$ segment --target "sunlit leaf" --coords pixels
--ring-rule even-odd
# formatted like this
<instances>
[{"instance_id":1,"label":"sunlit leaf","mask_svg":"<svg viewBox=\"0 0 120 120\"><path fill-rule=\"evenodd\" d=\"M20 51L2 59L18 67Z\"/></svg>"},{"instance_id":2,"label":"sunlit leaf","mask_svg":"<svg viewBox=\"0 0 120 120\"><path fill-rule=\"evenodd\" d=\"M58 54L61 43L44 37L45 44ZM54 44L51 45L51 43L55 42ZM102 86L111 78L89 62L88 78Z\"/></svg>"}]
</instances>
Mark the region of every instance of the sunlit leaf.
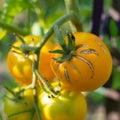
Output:
<instances>
[{"instance_id":1,"label":"sunlit leaf","mask_svg":"<svg viewBox=\"0 0 120 120\"><path fill-rule=\"evenodd\" d=\"M0 40L6 35L7 31L0 28Z\"/></svg>"}]
</instances>

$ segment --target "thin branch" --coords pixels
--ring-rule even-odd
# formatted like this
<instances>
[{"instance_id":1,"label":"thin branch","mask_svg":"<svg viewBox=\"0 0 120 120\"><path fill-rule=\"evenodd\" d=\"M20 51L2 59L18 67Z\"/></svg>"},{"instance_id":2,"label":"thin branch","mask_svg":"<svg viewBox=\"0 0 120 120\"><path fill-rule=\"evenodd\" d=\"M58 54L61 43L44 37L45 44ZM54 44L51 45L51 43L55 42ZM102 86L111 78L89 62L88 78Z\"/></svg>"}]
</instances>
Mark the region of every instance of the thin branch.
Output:
<instances>
[{"instance_id":1,"label":"thin branch","mask_svg":"<svg viewBox=\"0 0 120 120\"><path fill-rule=\"evenodd\" d=\"M9 31L17 33L23 35L27 35L31 32L27 29L20 29L19 27L12 25L6 23L2 21L0 21L0 27L1 27L8 30Z\"/></svg>"},{"instance_id":2,"label":"thin branch","mask_svg":"<svg viewBox=\"0 0 120 120\"><path fill-rule=\"evenodd\" d=\"M8 118L10 118L17 115L29 112L32 112L32 109L28 109L30 110L25 110L18 112L8 115Z\"/></svg>"},{"instance_id":3,"label":"thin branch","mask_svg":"<svg viewBox=\"0 0 120 120\"><path fill-rule=\"evenodd\" d=\"M75 16L73 12L71 12L67 14L58 19L51 27L48 31L44 36L43 38L38 45L38 46L35 47L29 46L24 45L24 44L21 46L22 48L23 49L36 51L40 51L41 49L50 37L54 32L54 26L58 25L59 26L63 24L68 21L76 19L75 18Z\"/></svg>"},{"instance_id":4,"label":"thin branch","mask_svg":"<svg viewBox=\"0 0 120 120\"><path fill-rule=\"evenodd\" d=\"M60 26L63 24L68 21L76 19L75 18L75 16L73 12L69 12L69 13L65 15L60 18L55 22L44 36L44 37L40 42L39 47L38 45L38 49L41 49L43 46L47 41L49 37L53 34L54 30L54 26L57 26L55 25Z\"/></svg>"}]
</instances>

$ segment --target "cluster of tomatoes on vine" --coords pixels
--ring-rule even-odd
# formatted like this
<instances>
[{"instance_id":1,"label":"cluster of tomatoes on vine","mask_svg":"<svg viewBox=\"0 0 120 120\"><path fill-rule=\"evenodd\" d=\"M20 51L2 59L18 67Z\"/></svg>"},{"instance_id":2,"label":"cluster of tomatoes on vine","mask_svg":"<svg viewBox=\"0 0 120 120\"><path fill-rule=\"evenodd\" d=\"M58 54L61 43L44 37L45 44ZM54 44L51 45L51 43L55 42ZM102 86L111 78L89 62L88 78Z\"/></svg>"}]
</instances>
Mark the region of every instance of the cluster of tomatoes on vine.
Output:
<instances>
[{"instance_id":1,"label":"cluster of tomatoes on vine","mask_svg":"<svg viewBox=\"0 0 120 120\"><path fill-rule=\"evenodd\" d=\"M38 47L42 37L29 35L30 36L23 37L23 40L20 39L13 43L12 47L8 54L7 61L8 67L12 75L17 83L22 86L16 88L7 94L4 101L5 104L4 109L7 116L9 120L42 120L85 120L87 112L87 103L85 98L82 92L85 91L91 91L96 89L106 83L111 73L112 67L112 59L108 49L104 43L99 37L95 35L90 33L80 32L73 33L67 34L63 41L61 40L60 44L55 44L49 40L45 43L41 50L36 52L39 61L37 61L37 69L33 65L35 61L36 55L34 50L29 51L20 47L23 44L27 46L34 47Z\"/></svg>"}]
</instances>

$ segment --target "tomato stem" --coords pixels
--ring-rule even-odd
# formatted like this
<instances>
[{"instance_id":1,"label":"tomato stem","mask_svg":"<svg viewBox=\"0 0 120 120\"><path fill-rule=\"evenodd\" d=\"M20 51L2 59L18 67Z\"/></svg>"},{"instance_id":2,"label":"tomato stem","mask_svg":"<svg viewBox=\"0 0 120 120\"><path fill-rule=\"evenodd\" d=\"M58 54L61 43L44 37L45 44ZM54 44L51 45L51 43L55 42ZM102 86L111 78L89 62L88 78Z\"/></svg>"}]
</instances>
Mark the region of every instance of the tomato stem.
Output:
<instances>
[{"instance_id":1,"label":"tomato stem","mask_svg":"<svg viewBox=\"0 0 120 120\"><path fill-rule=\"evenodd\" d=\"M69 13L65 15L60 18L55 22L44 36L42 40L40 42L38 46L39 51L47 41L50 36L54 33L54 29L56 25L59 26L66 22L70 20L75 19L75 17L73 12L69 12Z\"/></svg>"},{"instance_id":2,"label":"tomato stem","mask_svg":"<svg viewBox=\"0 0 120 120\"><path fill-rule=\"evenodd\" d=\"M67 49L66 43L60 29L58 25L55 25L54 27L54 31L58 39L58 41L63 50L66 51Z\"/></svg>"},{"instance_id":3,"label":"tomato stem","mask_svg":"<svg viewBox=\"0 0 120 120\"><path fill-rule=\"evenodd\" d=\"M69 12L69 13L65 15L60 18L55 22L44 36L43 38L36 47L30 46L28 46L24 44L21 45L21 49L24 49L30 51L40 51L41 49L50 37L54 32L54 28L56 25L59 26L65 23L66 22L68 22L70 20L76 20L76 17L74 13L73 12Z\"/></svg>"},{"instance_id":4,"label":"tomato stem","mask_svg":"<svg viewBox=\"0 0 120 120\"><path fill-rule=\"evenodd\" d=\"M53 53L57 53L63 55L61 57L57 58L52 58L55 60L61 63L65 61L67 61L71 59L73 55L74 57L75 55L76 46L75 43L75 36L74 38L73 33L72 35L71 33L67 35L67 41L68 39L67 43L63 38L62 39L60 35L59 36L59 42L62 48L62 50L60 49L54 50L49 52ZM55 33L58 35L59 34L61 34L61 32L60 32L58 27L56 27L55 31L56 29Z\"/></svg>"},{"instance_id":5,"label":"tomato stem","mask_svg":"<svg viewBox=\"0 0 120 120\"><path fill-rule=\"evenodd\" d=\"M38 69L37 65L38 67L39 56L39 52L36 52L33 65L33 75L32 84L33 88L34 102L34 106L37 113L38 120L41 120L40 112L37 102L38 104L37 97L37 88L36 90L37 76L35 71Z\"/></svg>"},{"instance_id":6,"label":"tomato stem","mask_svg":"<svg viewBox=\"0 0 120 120\"><path fill-rule=\"evenodd\" d=\"M34 95L34 106L37 113L38 120L42 120L40 115L40 111L37 103L38 103L37 98L37 90L35 89L33 89Z\"/></svg>"},{"instance_id":7,"label":"tomato stem","mask_svg":"<svg viewBox=\"0 0 120 120\"><path fill-rule=\"evenodd\" d=\"M22 114L28 112L32 112L32 109L28 109L30 110L26 110L14 113L7 116L9 118L10 118L16 115Z\"/></svg>"},{"instance_id":8,"label":"tomato stem","mask_svg":"<svg viewBox=\"0 0 120 120\"><path fill-rule=\"evenodd\" d=\"M30 119L30 120L34 120L35 110L35 108L33 108L31 112Z\"/></svg>"},{"instance_id":9,"label":"tomato stem","mask_svg":"<svg viewBox=\"0 0 120 120\"><path fill-rule=\"evenodd\" d=\"M25 43L24 39L19 35L17 34L15 34L19 39L22 43Z\"/></svg>"},{"instance_id":10,"label":"tomato stem","mask_svg":"<svg viewBox=\"0 0 120 120\"><path fill-rule=\"evenodd\" d=\"M7 90L14 96L17 97L15 92L6 86L4 86L6 89Z\"/></svg>"},{"instance_id":11,"label":"tomato stem","mask_svg":"<svg viewBox=\"0 0 120 120\"><path fill-rule=\"evenodd\" d=\"M56 93L51 85L51 83L50 85L44 77L43 79L43 77L37 69L36 72L35 72L38 77L41 81L45 87L45 90L49 93L50 93L55 96L58 94Z\"/></svg>"}]
</instances>

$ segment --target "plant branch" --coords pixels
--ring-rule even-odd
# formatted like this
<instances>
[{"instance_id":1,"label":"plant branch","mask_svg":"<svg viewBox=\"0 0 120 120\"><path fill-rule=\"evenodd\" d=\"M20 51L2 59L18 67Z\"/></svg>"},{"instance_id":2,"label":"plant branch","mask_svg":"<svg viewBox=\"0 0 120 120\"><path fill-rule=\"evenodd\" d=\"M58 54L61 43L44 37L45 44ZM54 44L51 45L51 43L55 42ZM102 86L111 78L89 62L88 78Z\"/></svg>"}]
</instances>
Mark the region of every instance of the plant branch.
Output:
<instances>
[{"instance_id":1,"label":"plant branch","mask_svg":"<svg viewBox=\"0 0 120 120\"><path fill-rule=\"evenodd\" d=\"M54 28L57 24L57 26L61 26L63 24L68 21L75 19L74 13L73 12L69 12L69 13L65 15L60 18L55 22L44 36L45 37L41 40L39 45L38 46L39 51L47 41L49 37L53 34L54 30Z\"/></svg>"},{"instance_id":2,"label":"plant branch","mask_svg":"<svg viewBox=\"0 0 120 120\"><path fill-rule=\"evenodd\" d=\"M8 30L9 31L17 33L23 35L27 35L31 32L27 29L20 29L19 27L12 25L6 23L2 21L0 21L0 27L1 27Z\"/></svg>"},{"instance_id":3,"label":"plant branch","mask_svg":"<svg viewBox=\"0 0 120 120\"><path fill-rule=\"evenodd\" d=\"M40 111L37 103L38 103L37 98L37 90L35 89L33 89L34 95L34 106L37 114L38 120L42 120L40 115Z\"/></svg>"},{"instance_id":4,"label":"plant branch","mask_svg":"<svg viewBox=\"0 0 120 120\"><path fill-rule=\"evenodd\" d=\"M21 46L22 48L23 49L36 51L40 51L41 49L47 41L49 38L54 32L54 26L58 25L59 26L63 24L68 21L75 19L75 16L73 12L69 12L69 13L65 15L60 18L55 22L44 36L43 38L38 45L39 46L33 47L24 45L24 44Z\"/></svg>"},{"instance_id":5,"label":"plant branch","mask_svg":"<svg viewBox=\"0 0 120 120\"><path fill-rule=\"evenodd\" d=\"M39 53L40 52L36 52L35 55L35 57L33 65L33 78L32 83L33 89L34 101L34 105L38 118L38 120L41 120L39 106L38 108L37 94L36 84L37 82L37 76L35 72L37 68L38 69Z\"/></svg>"}]
</instances>

